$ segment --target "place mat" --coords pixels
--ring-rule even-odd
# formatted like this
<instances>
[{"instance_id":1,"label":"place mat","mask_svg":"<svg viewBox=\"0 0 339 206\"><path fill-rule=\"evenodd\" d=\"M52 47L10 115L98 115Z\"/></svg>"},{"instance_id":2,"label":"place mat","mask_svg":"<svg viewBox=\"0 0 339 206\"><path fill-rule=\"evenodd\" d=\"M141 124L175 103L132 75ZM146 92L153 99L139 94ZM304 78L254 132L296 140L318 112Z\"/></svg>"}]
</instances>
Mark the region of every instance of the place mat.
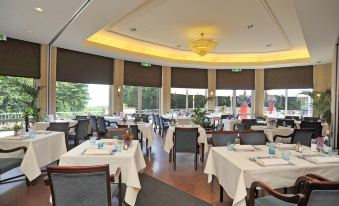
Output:
<instances>
[{"instance_id":1,"label":"place mat","mask_svg":"<svg viewBox=\"0 0 339 206\"><path fill-rule=\"evenodd\" d=\"M251 145L235 145L234 147L234 151L253 151L256 149Z\"/></svg>"},{"instance_id":2,"label":"place mat","mask_svg":"<svg viewBox=\"0 0 339 206\"><path fill-rule=\"evenodd\" d=\"M310 158L310 162L311 161L318 163L339 163L339 158L335 156L331 157L328 156L324 157L316 157Z\"/></svg>"},{"instance_id":3,"label":"place mat","mask_svg":"<svg viewBox=\"0 0 339 206\"><path fill-rule=\"evenodd\" d=\"M256 159L255 157L256 162L261 165L264 166L275 166L290 165L290 162L283 159L277 158L264 157L264 158L257 157Z\"/></svg>"},{"instance_id":4,"label":"place mat","mask_svg":"<svg viewBox=\"0 0 339 206\"><path fill-rule=\"evenodd\" d=\"M104 149L93 148L89 148L85 150L83 154L86 155L111 155L112 153L112 149L102 148Z\"/></svg>"}]
</instances>

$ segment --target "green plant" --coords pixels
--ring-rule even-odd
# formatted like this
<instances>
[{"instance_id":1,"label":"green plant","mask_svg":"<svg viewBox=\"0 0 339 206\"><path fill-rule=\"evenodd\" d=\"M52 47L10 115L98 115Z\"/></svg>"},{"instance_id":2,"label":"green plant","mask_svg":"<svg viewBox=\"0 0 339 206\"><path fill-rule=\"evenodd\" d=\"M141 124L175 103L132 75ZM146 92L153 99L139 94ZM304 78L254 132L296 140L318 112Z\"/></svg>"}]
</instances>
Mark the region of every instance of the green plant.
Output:
<instances>
[{"instance_id":1,"label":"green plant","mask_svg":"<svg viewBox=\"0 0 339 206\"><path fill-rule=\"evenodd\" d=\"M307 91L300 93L306 95L312 98L312 100L313 112L314 116L322 116L328 124L331 124L331 90L327 89L326 91L322 92L311 91Z\"/></svg>"},{"instance_id":2,"label":"green plant","mask_svg":"<svg viewBox=\"0 0 339 206\"><path fill-rule=\"evenodd\" d=\"M13 127L14 130L22 129L24 127L20 124L15 124Z\"/></svg>"},{"instance_id":3,"label":"green plant","mask_svg":"<svg viewBox=\"0 0 339 206\"><path fill-rule=\"evenodd\" d=\"M207 114L207 110L202 108L195 108L193 111L193 116L192 114L193 119L194 120L192 120L194 124L199 125L200 125L204 122L203 121Z\"/></svg>"}]
</instances>

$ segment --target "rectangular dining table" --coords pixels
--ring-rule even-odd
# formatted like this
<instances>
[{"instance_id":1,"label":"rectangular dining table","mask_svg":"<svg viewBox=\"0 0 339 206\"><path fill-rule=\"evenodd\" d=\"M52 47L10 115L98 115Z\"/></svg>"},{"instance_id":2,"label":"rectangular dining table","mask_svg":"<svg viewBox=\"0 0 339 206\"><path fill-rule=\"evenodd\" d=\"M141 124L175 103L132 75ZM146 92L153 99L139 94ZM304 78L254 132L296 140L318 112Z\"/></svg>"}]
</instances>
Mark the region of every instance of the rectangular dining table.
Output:
<instances>
[{"instance_id":1,"label":"rectangular dining table","mask_svg":"<svg viewBox=\"0 0 339 206\"><path fill-rule=\"evenodd\" d=\"M96 145L92 145L89 140L81 144L69 151L65 154L61 156L59 164L61 166L88 166L108 164L110 169L110 174L115 174L116 170L118 167L121 169L122 181L126 185L125 202L132 206L135 205L136 200L138 193L141 189L141 186L139 178L139 174L146 166L139 142L134 140L128 149L129 150L123 150L120 152L115 152L111 154L105 155L99 155L95 154L91 155L87 155L83 152L90 148ZM113 150L113 145L105 144L105 148L112 148Z\"/></svg>"},{"instance_id":2,"label":"rectangular dining table","mask_svg":"<svg viewBox=\"0 0 339 206\"><path fill-rule=\"evenodd\" d=\"M22 146L28 148L25 154L21 151L16 152L12 153L1 153L0 158L4 157L23 158L20 168L26 177L31 181L38 177L41 173L41 168L60 159L60 156L67 152L65 141L65 136L63 132L41 131L33 138L29 138L22 135L16 136L9 136L0 138L0 149L11 149Z\"/></svg>"},{"instance_id":3,"label":"rectangular dining table","mask_svg":"<svg viewBox=\"0 0 339 206\"><path fill-rule=\"evenodd\" d=\"M233 199L233 205L240 206L246 206L247 187L248 189L254 181L262 181L274 188L281 188L293 186L297 178L310 173L317 174L332 180L339 180L339 163L326 163L316 164L301 158L300 155L323 155L317 152L313 152L307 147L303 147L303 153L298 153L291 149L290 165L268 166L264 167L253 161L253 157L268 157L268 147L263 145L264 146L256 146L257 149L253 151L230 151L225 147L211 147L205 167L204 173L208 175L208 182L212 182L212 176L217 177L220 185L220 201L222 201L223 190L225 190L229 197ZM276 154L281 157L281 151L277 149Z\"/></svg>"}]
</instances>

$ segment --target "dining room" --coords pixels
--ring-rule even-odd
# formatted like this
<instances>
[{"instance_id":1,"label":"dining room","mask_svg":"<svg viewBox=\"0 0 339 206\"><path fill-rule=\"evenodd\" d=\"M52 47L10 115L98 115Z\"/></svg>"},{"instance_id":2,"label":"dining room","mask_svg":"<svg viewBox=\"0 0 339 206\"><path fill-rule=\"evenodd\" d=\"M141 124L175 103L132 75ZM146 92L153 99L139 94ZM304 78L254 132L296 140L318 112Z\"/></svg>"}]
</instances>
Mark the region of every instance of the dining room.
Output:
<instances>
[{"instance_id":1,"label":"dining room","mask_svg":"<svg viewBox=\"0 0 339 206\"><path fill-rule=\"evenodd\" d=\"M95 206L99 205L150 206L156 205L171 206L321 206L335 206L339 200L339 17L337 0L212 0L208 1L198 0L115 0L31 1L5 0L0 2L0 206Z\"/></svg>"}]
</instances>

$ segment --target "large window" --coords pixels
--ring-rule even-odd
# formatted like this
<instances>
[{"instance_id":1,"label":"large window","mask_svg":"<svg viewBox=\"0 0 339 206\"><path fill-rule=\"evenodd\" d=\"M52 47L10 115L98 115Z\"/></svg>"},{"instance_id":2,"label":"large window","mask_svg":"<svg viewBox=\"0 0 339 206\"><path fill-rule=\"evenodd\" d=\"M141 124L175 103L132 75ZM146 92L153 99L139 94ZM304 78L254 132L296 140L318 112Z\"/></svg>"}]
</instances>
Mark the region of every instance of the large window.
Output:
<instances>
[{"instance_id":1,"label":"large window","mask_svg":"<svg viewBox=\"0 0 339 206\"><path fill-rule=\"evenodd\" d=\"M236 90L236 99L235 106L236 104L235 110L237 115L238 113L242 119L250 118L250 117L252 110L251 108L253 103L252 92L251 90Z\"/></svg>"},{"instance_id":2,"label":"large window","mask_svg":"<svg viewBox=\"0 0 339 206\"><path fill-rule=\"evenodd\" d=\"M109 86L107 85L90 84L62 82L58 81L57 84L56 95L57 105L56 103L57 115L58 118L72 118L76 115L90 115L88 114L97 115L103 115L108 113L109 93Z\"/></svg>"},{"instance_id":3,"label":"large window","mask_svg":"<svg viewBox=\"0 0 339 206\"><path fill-rule=\"evenodd\" d=\"M149 114L155 113L159 113L160 109L159 105L160 103L160 88L154 87L143 87L142 90L142 113Z\"/></svg>"},{"instance_id":4,"label":"large window","mask_svg":"<svg viewBox=\"0 0 339 206\"><path fill-rule=\"evenodd\" d=\"M175 88L171 88L171 108L172 110L176 110L194 108L204 108L206 103L206 94L207 90L205 89L195 89Z\"/></svg>"},{"instance_id":5,"label":"large window","mask_svg":"<svg viewBox=\"0 0 339 206\"><path fill-rule=\"evenodd\" d=\"M129 86L124 85L124 107L123 109L124 113L128 114L139 113L139 109L141 109L141 113L149 114L154 113L158 113L159 111L160 99L160 88L154 87Z\"/></svg>"},{"instance_id":6,"label":"large window","mask_svg":"<svg viewBox=\"0 0 339 206\"><path fill-rule=\"evenodd\" d=\"M276 90L266 90L265 95L264 114L268 116L282 118L286 115L291 116L312 116L312 102L310 97L306 95L302 94L302 92L307 91L312 91L312 89L278 89Z\"/></svg>"},{"instance_id":7,"label":"large window","mask_svg":"<svg viewBox=\"0 0 339 206\"><path fill-rule=\"evenodd\" d=\"M216 102L217 110L223 113L232 113L232 102L233 90L216 90Z\"/></svg>"}]
</instances>

